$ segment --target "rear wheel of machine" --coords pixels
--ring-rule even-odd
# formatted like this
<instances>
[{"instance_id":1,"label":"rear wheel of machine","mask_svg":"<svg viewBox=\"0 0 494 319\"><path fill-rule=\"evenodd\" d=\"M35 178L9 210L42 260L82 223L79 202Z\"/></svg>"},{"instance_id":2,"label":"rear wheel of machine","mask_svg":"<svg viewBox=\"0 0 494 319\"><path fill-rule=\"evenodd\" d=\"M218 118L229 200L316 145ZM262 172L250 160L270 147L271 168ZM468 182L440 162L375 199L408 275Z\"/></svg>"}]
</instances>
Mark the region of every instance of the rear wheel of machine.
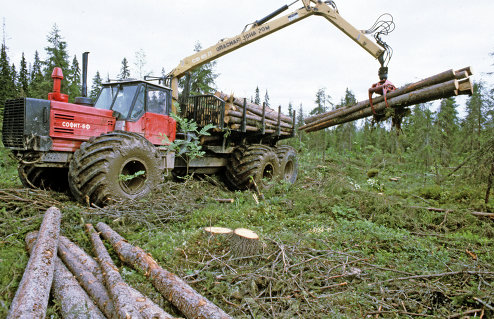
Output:
<instances>
[{"instance_id":1,"label":"rear wheel of machine","mask_svg":"<svg viewBox=\"0 0 494 319\"><path fill-rule=\"evenodd\" d=\"M42 167L38 167L31 165L21 164L18 168L18 175L21 182L25 187L31 188L48 189L56 191L62 191L66 190L68 185L67 174L67 168Z\"/></svg>"},{"instance_id":2,"label":"rear wheel of machine","mask_svg":"<svg viewBox=\"0 0 494 319\"><path fill-rule=\"evenodd\" d=\"M269 147L264 145L242 145L234 150L230 157L226 170L226 179L233 188L243 190L253 187L252 178L259 188L266 189L270 188L272 185L272 181L276 179L279 175L279 165L277 157L273 150Z\"/></svg>"},{"instance_id":3,"label":"rear wheel of machine","mask_svg":"<svg viewBox=\"0 0 494 319\"><path fill-rule=\"evenodd\" d=\"M281 145L276 147L276 153L279 161L280 167L280 173L281 179L286 181L292 184L297 180L298 172L298 162L296 150L292 147L287 145Z\"/></svg>"},{"instance_id":4,"label":"rear wheel of machine","mask_svg":"<svg viewBox=\"0 0 494 319\"><path fill-rule=\"evenodd\" d=\"M115 199L134 199L142 197L149 193L161 182L163 177L162 173L163 169L160 153L148 140L138 134L129 132L115 131L92 139L82 144L80 149L76 151L69 167L69 185L73 195L77 200L98 205L103 205Z\"/></svg>"}]
</instances>

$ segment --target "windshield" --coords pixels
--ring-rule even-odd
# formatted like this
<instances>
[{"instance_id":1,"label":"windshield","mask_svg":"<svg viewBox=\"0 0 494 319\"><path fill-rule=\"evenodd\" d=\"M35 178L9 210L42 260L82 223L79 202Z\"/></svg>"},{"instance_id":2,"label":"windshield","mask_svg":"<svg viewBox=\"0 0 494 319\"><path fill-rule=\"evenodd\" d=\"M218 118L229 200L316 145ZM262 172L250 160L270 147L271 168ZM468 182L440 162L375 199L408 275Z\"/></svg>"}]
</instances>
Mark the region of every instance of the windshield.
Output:
<instances>
[{"instance_id":1,"label":"windshield","mask_svg":"<svg viewBox=\"0 0 494 319\"><path fill-rule=\"evenodd\" d=\"M106 86L102 89L97 101L96 100L95 106L96 108L103 109L112 110L118 113L118 119L126 119L128 116L138 87L135 83L126 85L118 84L110 86Z\"/></svg>"},{"instance_id":2,"label":"windshield","mask_svg":"<svg viewBox=\"0 0 494 319\"><path fill-rule=\"evenodd\" d=\"M124 86L119 89L113 105L111 109L121 114L123 118L127 118L136 92L137 86L133 85L131 86Z\"/></svg>"},{"instance_id":3,"label":"windshield","mask_svg":"<svg viewBox=\"0 0 494 319\"><path fill-rule=\"evenodd\" d=\"M110 87L104 87L101 91L99 96L98 99L95 104L95 108L102 109L110 109L114 97L117 91L117 86L114 86Z\"/></svg>"}]
</instances>

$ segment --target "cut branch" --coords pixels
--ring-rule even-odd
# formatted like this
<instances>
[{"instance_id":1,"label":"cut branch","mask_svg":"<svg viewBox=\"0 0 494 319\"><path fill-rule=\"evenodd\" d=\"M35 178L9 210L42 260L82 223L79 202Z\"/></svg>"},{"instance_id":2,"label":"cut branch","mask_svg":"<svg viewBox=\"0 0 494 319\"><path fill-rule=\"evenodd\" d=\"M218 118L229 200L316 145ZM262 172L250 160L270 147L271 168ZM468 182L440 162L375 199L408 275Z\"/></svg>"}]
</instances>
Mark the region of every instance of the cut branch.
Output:
<instances>
[{"instance_id":1,"label":"cut branch","mask_svg":"<svg viewBox=\"0 0 494 319\"><path fill-rule=\"evenodd\" d=\"M51 207L46 212L40 227L39 232L38 239L35 244L30 258L26 267L18 289L12 302L7 318L44 318L46 311L55 268L55 258L57 253L57 249L60 229L61 215L60 210L55 207Z\"/></svg>"}]
</instances>

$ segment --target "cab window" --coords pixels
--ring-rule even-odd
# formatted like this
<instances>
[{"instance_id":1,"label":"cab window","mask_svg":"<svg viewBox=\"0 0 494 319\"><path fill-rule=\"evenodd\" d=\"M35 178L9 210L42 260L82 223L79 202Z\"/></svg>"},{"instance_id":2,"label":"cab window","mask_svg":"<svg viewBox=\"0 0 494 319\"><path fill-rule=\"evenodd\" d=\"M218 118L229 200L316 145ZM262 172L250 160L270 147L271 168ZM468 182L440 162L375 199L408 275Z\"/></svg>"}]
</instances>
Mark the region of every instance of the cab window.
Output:
<instances>
[{"instance_id":1,"label":"cab window","mask_svg":"<svg viewBox=\"0 0 494 319\"><path fill-rule=\"evenodd\" d=\"M149 112L161 114L167 114L169 100L168 98L169 94L168 91L159 88L155 88L148 85L146 97L147 111Z\"/></svg>"},{"instance_id":2,"label":"cab window","mask_svg":"<svg viewBox=\"0 0 494 319\"><path fill-rule=\"evenodd\" d=\"M129 119L132 120L137 120L144 114L145 104L145 85L140 85L136 100Z\"/></svg>"}]
</instances>

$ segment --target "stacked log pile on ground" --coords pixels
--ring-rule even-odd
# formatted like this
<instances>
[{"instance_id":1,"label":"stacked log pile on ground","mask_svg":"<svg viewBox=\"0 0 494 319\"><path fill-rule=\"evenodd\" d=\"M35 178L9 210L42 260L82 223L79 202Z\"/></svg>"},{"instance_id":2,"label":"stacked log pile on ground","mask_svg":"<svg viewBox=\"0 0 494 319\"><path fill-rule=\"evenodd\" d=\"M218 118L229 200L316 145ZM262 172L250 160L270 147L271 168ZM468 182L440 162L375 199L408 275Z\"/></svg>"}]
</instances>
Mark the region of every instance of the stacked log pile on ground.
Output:
<instances>
[{"instance_id":1,"label":"stacked log pile on ground","mask_svg":"<svg viewBox=\"0 0 494 319\"><path fill-rule=\"evenodd\" d=\"M471 67L467 67L456 71L449 70L425 79L418 82L406 85L392 92L388 92L386 97L387 103L382 95L372 99L372 107L369 100L366 100L349 107L343 107L305 119L305 125L299 128L299 130L310 132L321 130L333 126L368 117L373 116L377 119L381 119L398 114L403 111L406 107L418 104L459 95L470 95L473 93L472 82L470 78L472 71ZM393 112L386 112L389 110Z\"/></svg>"},{"instance_id":2,"label":"stacked log pile on ground","mask_svg":"<svg viewBox=\"0 0 494 319\"><path fill-rule=\"evenodd\" d=\"M292 136L294 129L294 121L291 117L281 114L281 110L276 111L264 105L263 106L247 101L246 99L240 98L220 92L216 92L215 95L225 101L225 111L224 122L229 129L236 130L242 130L245 124L245 131L252 132L258 132L261 134L277 134L281 136Z\"/></svg>"},{"instance_id":3,"label":"stacked log pile on ground","mask_svg":"<svg viewBox=\"0 0 494 319\"><path fill-rule=\"evenodd\" d=\"M140 248L130 244L122 237L105 224L100 222L95 227L105 239L109 241L114 249L118 254L121 260L137 269L142 271L151 278L153 284L157 290L183 313L188 318L212 318L225 319L231 317L210 301L198 293L184 281L176 275L163 269L150 255Z\"/></svg>"},{"instance_id":4,"label":"stacked log pile on ground","mask_svg":"<svg viewBox=\"0 0 494 319\"><path fill-rule=\"evenodd\" d=\"M49 296L54 274L60 228L61 214L57 208L51 207L46 212L39 230L38 239L34 245L30 258L11 306L7 318L44 318L48 304Z\"/></svg>"},{"instance_id":5,"label":"stacked log pile on ground","mask_svg":"<svg viewBox=\"0 0 494 319\"><path fill-rule=\"evenodd\" d=\"M61 215L57 208L53 207L46 212L39 232L28 233L26 237L26 245L31 257L18 290L10 308L8 318L45 318L50 290L60 306L60 312L64 318L173 318L150 299L124 282L98 234L91 224L86 225L96 256L96 260L67 238L59 235ZM148 261L151 266L146 269L157 289L189 318L230 318L226 313L196 292L179 277L164 270L146 253L141 248L135 248L135 255ZM122 238L118 247L115 247L120 256L125 256L125 244L123 254L121 244L126 243ZM109 227L103 224L97 227L112 231ZM118 238L112 235L112 239L121 238L117 233Z\"/></svg>"}]
</instances>

